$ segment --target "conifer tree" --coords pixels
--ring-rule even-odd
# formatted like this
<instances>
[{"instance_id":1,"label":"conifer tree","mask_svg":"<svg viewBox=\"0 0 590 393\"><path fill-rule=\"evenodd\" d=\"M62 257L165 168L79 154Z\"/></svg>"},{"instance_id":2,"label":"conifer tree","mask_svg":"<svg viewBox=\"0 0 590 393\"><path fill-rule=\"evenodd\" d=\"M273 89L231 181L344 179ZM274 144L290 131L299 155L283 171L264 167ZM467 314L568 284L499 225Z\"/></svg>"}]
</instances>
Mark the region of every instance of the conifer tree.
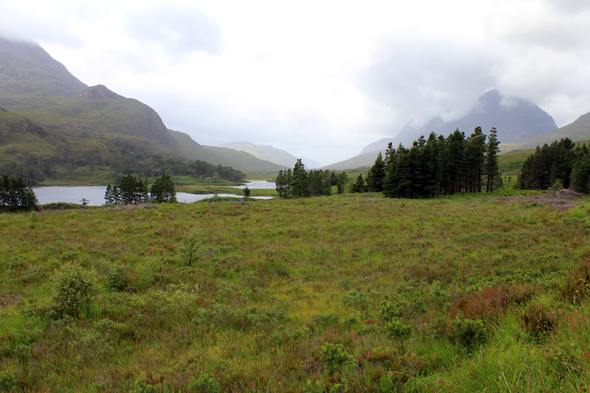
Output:
<instances>
[{"instance_id":1,"label":"conifer tree","mask_svg":"<svg viewBox=\"0 0 590 393\"><path fill-rule=\"evenodd\" d=\"M362 175L362 173L359 173L359 175L353 185L352 190L353 193L363 193L367 191L365 181Z\"/></svg>"},{"instance_id":2,"label":"conifer tree","mask_svg":"<svg viewBox=\"0 0 590 393\"><path fill-rule=\"evenodd\" d=\"M499 151L499 143L500 143L497 139L497 133L496 128L492 128L489 135L488 142L486 146L485 166L485 170L487 177L487 183L486 192L492 192L494 188L494 181L496 177L499 177L498 155Z\"/></svg>"},{"instance_id":3,"label":"conifer tree","mask_svg":"<svg viewBox=\"0 0 590 393\"><path fill-rule=\"evenodd\" d=\"M308 196L309 192L308 188L309 186L307 173L303 164L299 158L295 165L292 173L291 188L291 194L295 197L303 197Z\"/></svg>"},{"instance_id":4,"label":"conifer tree","mask_svg":"<svg viewBox=\"0 0 590 393\"><path fill-rule=\"evenodd\" d=\"M383 161L381 153L379 153L374 164L370 170L367 176L367 187L368 191L373 192L383 192L383 182L385 178L386 174L385 169L385 165Z\"/></svg>"}]
</instances>

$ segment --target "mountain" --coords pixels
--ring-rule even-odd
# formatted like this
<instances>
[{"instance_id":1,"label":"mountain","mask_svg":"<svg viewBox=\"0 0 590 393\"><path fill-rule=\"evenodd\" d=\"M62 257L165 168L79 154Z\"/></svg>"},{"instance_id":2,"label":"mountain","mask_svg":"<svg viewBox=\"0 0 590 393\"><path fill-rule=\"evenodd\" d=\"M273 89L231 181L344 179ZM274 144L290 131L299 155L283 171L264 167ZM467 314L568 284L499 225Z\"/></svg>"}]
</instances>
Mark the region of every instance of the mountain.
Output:
<instances>
[{"instance_id":1,"label":"mountain","mask_svg":"<svg viewBox=\"0 0 590 393\"><path fill-rule=\"evenodd\" d=\"M472 133L475 127L481 126L485 133L494 126L498 131L498 139L503 143L521 143L531 138L556 130L557 126L551 116L533 103L519 98L504 99L498 91L492 90L482 95L469 113L461 118L453 121L446 122L440 117L435 117L425 125L416 129L408 125L397 135L391 138L384 138L365 147L358 156L327 166L328 169L348 169L357 168L351 165L372 166L379 151L384 152L388 143L392 142L395 147L401 143L408 147L423 134L426 138L432 132L441 135L447 136L457 129L468 135Z\"/></svg>"},{"instance_id":2,"label":"mountain","mask_svg":"<svg viewBox=\"0 0 590 393\"><path fill-rule=\"evenodd\" d=\"M0 98L16 98L23 99L36 97L59 96L69 97L88 87L72 75L67 70L62 64L56 61L36 43L8 41L0 38Z\"/></svg>"},{"instance_id":3,"label":"mountain","mask_svg":"<svg viewBox=\"0 0 590 393\"><path fill-rule=\"evenodd\" d=\"M266 160L262 160L249 153L228 148L217 147L201 145L194 141L187 134L176 131L170 130L169 131L174 141L174 150L189 160L200 160L205 161L214 165L230 166L233 168L240 168L241 171L250 172L277 172L286 168L285 167Z\"/></svg>"},{"instance_id":4,"label":"mountain","mask_svg":"<svg viewBox=\"0 0 590 393\"><path fill-rule=\"evenodd\" d=\"M590 113L586 113L573 122L558 129L534 137L526 141L520 143L506 144L502 144L503 151L509 151L519 149L533 149L539 146L552 143L554 141L558 141L563 138L570 138L572 141L577 142L586 141L590 139Z\"/></svg>"},{"instance_id":5,"label":"mountain","mask_svg":"<svg viewBox=\"0 0 590 393\"><path fill-rule=\"evenodd\" d=\"M264 160L269 161L278 165L284 166L292 168L297 161L297 157L294 156L286 151L278 149L269 145L256 145L249 142L242 141L240 142L233 142L217 145L217 147L221 147L228 148L249 153L258 158ZM301 158L306 168L310 169L320 167L319 163L307 158Z\"/></svg>"},{"instance_id":6,"label":"mountain","mask_svg":"<svg viewBox=\"0 0 590 393\"><path fill-rule=\"evenodd\" d=\"M9 41L0 38L0 107L4 108L0 128L14 130L0 138L0 149L8 147L27 157L27 162L33 162L49 155L55 164L62 168L66 161L70 162L73 173L77 168L92 165L92 174L96 165L108 167L114 162L126 160L152 160L162 158L201 160L215 165L230 166L244 172L274 172L284 168L243 152L233 151L214 151L195 142L186 134L169 130L155 110L137 100L123 97L102 85L89 87L70 74L66 68L35 43ZM14 132L15 121L42 131L50 135L40 139L29 135L30 143L17 136L25 134ZM10 173L14 173L15 165L23 165L15 155L7 155L0 158L1 169L11 167ZM59 144L61 156L43 142L62 137ZM32 179L39 180L48 176L36 174ZM31 173L31 165L27 165L25 173ZM77 152L85 152L82 157Z\"/></svg>"}]
</instances>

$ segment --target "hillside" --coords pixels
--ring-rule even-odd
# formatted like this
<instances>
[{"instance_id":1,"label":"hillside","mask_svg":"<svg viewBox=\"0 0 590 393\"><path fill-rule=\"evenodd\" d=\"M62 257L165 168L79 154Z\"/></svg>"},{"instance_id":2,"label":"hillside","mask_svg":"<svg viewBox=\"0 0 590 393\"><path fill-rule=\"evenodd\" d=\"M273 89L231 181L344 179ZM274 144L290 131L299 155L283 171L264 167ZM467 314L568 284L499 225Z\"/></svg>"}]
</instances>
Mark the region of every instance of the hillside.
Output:
<instances>
[{"instance_id":1,"label":"hillside","mask_svg":"<svg viewBox=\"0 0 590 393\"><path fill-rule=\"evenodd\" d=\"M563 138L569 138L575 142L582 142L590 139L590 112L581 116L573 122L556 130L542 134L521 143L509 144L511 143L502 144L502 149L507 151L519 149L532 149L545 144L550 144L554 141L558 141Z\"/></svg>"},{"instance_id":2,"label":"hillside","mask_svg":"<svg viewBox=\"0 0 590 393\"><path fill-rule=\"evenodd\" d=\"M102 85L88 87L70 74L64 66L55 60L37 44L7 41L0 38L0 106L9 112L10 116L21 115L26 122L40 127L54 138L59 134L63 137L59 156L43 139L33 138L30 143L16 137L14 132L5 135L2 143L19 154L5 155L0 162L0 170L14 174L20 167L22 172L31 174L36 171L22 167L25 163L29 166L50 156L55 165L42 169L43 177L38 173L28 179L36 182L40 179L59 178L63 180L66 173L78 172L77 183L87 177L89 183L101 183L96 170L98 166L103 177L113 162L121 163L140 160L169 159L184 159L205 161L215 165L230 166L241 171L273 172L284 168L238 151L223 151L215 152L196 143L186 134L169 131L156 111L137 100L123 97ZM70 166L69 170L63 167L66 161Z\"/></svg>"}]
</instances>

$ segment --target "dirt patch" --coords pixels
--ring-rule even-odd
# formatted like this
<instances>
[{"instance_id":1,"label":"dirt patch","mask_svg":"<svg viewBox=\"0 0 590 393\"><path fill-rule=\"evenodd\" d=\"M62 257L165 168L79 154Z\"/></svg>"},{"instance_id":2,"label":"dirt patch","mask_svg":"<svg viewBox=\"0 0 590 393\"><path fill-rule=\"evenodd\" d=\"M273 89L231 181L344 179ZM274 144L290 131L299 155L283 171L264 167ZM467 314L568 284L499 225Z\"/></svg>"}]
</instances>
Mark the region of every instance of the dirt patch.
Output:
<instances>
[{"instance_id":1,"label":"dirt patch","mask_svg":"<svg viewBox=\"0 0 590 393\"><path fill-rule=\"evenodd\" d=\"M497 197L490 197L485 199L509 202L515 202L520 201L526 203L534 203L541 204L545 206L549 205L556 209L563 210L568 210L580 204L572 201L582 197L584 195L568 189L563 189L561 190L541 195L519 196Z\"/></svg>"}]
</instances>

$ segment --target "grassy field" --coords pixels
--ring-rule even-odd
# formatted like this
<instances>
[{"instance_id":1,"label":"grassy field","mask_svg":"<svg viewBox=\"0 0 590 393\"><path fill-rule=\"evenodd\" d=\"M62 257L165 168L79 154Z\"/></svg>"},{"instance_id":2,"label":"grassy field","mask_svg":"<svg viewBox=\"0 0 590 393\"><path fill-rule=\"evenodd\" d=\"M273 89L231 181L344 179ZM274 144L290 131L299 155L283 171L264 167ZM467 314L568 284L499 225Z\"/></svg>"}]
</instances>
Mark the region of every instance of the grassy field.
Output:
<instances>
[{"instance_id":1,"label":"grassy field","mask_svg":"<svg viewBox=\"0 0 590 393\"><path fill-rule=\"evenodd\" d=\"M126 206L0 214L0 278L0 391L179 392L458 392L587 391L590 380L590 276L590 202L578 199L579 205L565 212L531 199L491 200L481 195L422 200L389 200L375 194L347 194L313 199L206 202L191 204ZM67 291L66 298L79 311L78 316L64 305L63 271L78 272L77 281L92 283L93 295L87 308L76 304L77 295Z\"/></svg>"}]
</instances>

